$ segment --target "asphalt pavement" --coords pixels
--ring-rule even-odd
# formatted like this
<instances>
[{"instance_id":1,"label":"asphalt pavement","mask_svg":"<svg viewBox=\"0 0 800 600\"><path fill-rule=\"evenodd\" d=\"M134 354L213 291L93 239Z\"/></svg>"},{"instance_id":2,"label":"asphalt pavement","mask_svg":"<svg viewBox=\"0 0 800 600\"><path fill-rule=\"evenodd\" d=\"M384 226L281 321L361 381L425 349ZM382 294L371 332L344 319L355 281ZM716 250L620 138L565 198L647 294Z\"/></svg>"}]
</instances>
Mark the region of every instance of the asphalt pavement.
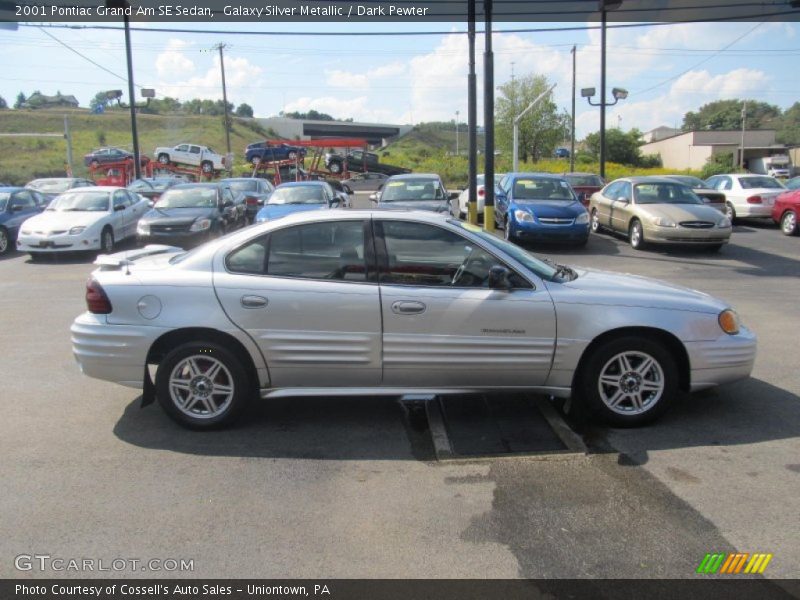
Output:
<instances>
[{"instance_id":1,"label":"asphalt pavement","mask_svg":"<svg viewBox=\"0 0 800 600\"><path fill-rule=\"evenodd\" d=\"M759 352L752 379L683 398L656 425L631 431L596 427L572 412L567 419L588 444L590 454L550 460L543 456L437 461L424 408L395 398L285 398L259 403L240 427L212 433L188 432L171 423L156 404L140 409L138 391L82 377L71 355L69 325L84 308L84 282L93 268L90 256L35 263L15 252L0 258L4 390L0 423L0 513L5 521L0 542L0 577L109 576L109 572L18 572L13 565L16 555L37 553L66 558L192 559L194 571L182 573L122 570L120 576L261 577L479 577L691 577L706 552L768 552L774 555L764 577L796 577L800 569L800 522L796 503L800 493L800 380L797 373L798 297L800 293L800 238L787 238L771 225L749 222L736 226L732 244L715 254L693 250L633 251L622 238L594 234L585 249L544 247L531 250L564 263L648 275L708 292L728 300L759 337ZM486 397L481 405L495 407L511 423L516 409L501 397Z\"/></svg>"}]
</instances>

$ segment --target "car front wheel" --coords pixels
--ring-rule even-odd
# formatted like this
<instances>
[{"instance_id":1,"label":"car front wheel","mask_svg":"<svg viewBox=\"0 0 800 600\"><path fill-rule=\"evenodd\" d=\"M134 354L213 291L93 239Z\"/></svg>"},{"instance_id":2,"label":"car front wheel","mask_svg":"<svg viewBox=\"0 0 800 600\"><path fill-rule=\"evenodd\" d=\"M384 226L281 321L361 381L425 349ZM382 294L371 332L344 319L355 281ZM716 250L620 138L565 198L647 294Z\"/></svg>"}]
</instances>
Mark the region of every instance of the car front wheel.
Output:
<instances>
[{"instance_id":1,"label":"car front wheel","mask_svg":"<svg viewBox=\"0 0 800 600\"><path fill-rule=\"evenodd\" d=\"M109 254L113 252L114 246L114 238L113 233L109 227L103 230L101 237L101 252L105 254Z\"/></svg>"},{"instance_id":2,"label":"car front wheel","mask_svg":"<svg viewBox=\"0 0 800 600\"><path fill-rule=\"evenodd\" d=\"M614 339L595 349L589 357L579 378L578 394L582 396L591 412L607 423L614 426L638 426L652 421L663 413L678 393L678 369L670 352L661 344L650 339L632 336Z\"/></svg>"},{"instance_id":3,"label":"car front wheel","mask_svg":"<svg viewBox=\"0 0 800 600\"><path fill-rule=\"evenodd\" d=\"M166 154L160 154L158 157L158 162L163 165L167 165L170 163L170 159L168 155Z\"/></svg>"},{"instance_id":4,"label":"car front wheel","mask_svg":"<svg viewBox=\"0 0 800 600\"><path fill-rule=\"evenodd\" d=\"M784 213L781 219L781 229L783 234L789 236L797 234L798 230L797 222L797 218L796 214L792 211L788 211Z\"/></svg>"},{"instance_id":5,"label":"car front wheel","mask_svg":"<svg viewBox=\"0 0 800 600\"><path fill-rule=\"evenodd\" d=\"M590 222L590 228L593 233L601 233L602 227L599 222L599 216L596 209L592 209L591 213Z\"/></svg>"},{"instance_id":6,"label":"car front wheel","mask_svg":"<svg viewBox=\"0 0 800 600\"><path fill-rule=\"evenodd\" d=\"M640 221L635 220L630 224L629 231L629 240L630 246L634 249L639 250L643 249L645 245L643 229Z\"/></svg>"},{"instance_id":7,"label":"car front wheel","mask_svg":"<svg viewBox=\"0 0 800 600\"><path fill-rule=\"evenodd\" d=\"M10 238L8 232L4 227L0 227L0 255L4 254L8 251L10 243Z\"/></svg>"},{"instance_id":8,"label":"car front wheel","mask_svg":"<svg viewBox=\"0 0 800 600\"><path fill-rule=\"evenodd\" d=\"M211 429L232 423L245 407L251 394L249 378L239 359L227 349L213 343L191 342L177 347L166 356L159 366L156 377L156 390L158 401L169 416L182 426L193 429Z\"/></svg>"},{"instance_id":9,"label":"car front wheel","mask_svg":"<svg viewBox=\"0 0 800 600\"><path fill-rule=\"evenodd\" d=\"M732 224L736 218L736 213L734 208L731 202L726 202L725 211L725 215L731 220Z\"/></svg>"}]
</instances>

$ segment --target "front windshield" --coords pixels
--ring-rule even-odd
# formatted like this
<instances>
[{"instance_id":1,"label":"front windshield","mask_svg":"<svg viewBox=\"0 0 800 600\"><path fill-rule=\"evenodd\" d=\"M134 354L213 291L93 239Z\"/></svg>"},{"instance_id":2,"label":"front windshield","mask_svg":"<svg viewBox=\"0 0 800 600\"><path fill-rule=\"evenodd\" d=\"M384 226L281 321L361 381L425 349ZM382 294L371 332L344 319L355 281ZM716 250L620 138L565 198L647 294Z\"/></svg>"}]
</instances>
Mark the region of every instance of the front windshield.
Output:
<instances>
[{"instance_id":1,"label":"front windshield","mask_svg":"<svg viewBox=\"0 0 800 600\"><path fill-rule=\"evenodd\" d=\"M381 202L427 201L434 200L443 200L444 196L440 186L436 180L430 179L404 179L387 182L380 199Z\"/></svg>"},{"instance_id":2,"label":"front windshield","mask_svg":"<svg viewBox=\"0 0 800 600\"><path fill-rule=\"evenodd\" d=\"M173 188L164 193L155 205L155 208L161 209L184 208L212 208L217 206L217 192L215 188L207 187L194 187L190 188Z\"/></svg>"},{"instance_id":3,"label":"front windshield","mask_svg":"<svg viewBox=\"0 0 800 600\"><path fill-rule=\"evenodd\" d=\"M771 177L740 177L739 180L740 184L743 189L755 189L759 188L776 189L784 189L783 185L775 179Z\"/></svg>"},{"instance_id":4,"label":"front windshield","mask_svg":"<svg viewBox=\"0 0 800 600\"><path fill-rule=\"evenodd\" d=\"M46 210L51 211L76 212L103 212L109 210L109 192L82 191L65 193L55 198L50 204Z\"/></svg>"},{"instance_id":5,"label":"front windshield","mask_svg":"<svg viewBox=\"0 0 800 600\"><path fill-rule=\"evenodd\" d=\"M500 250L513 258L530 270L545 279L553 279L557 273L557 269L549 264L537 258L517 245L485 232L482 228L457 220L452 219L447 221L457 226L463 230L468 231L476 235L493 247Z\"/></svg>"},{"instance_id":6,"label":"front windshield","mask_svg":"<svg viewBox=\"0 0 800 600\"><path fill-rule=\"evenodd\" d=\"M574 201L575 198L571 189L565 181L552 178L521 177L514 180L513 187L513 197L515 201L523 200L545 200Z\"/></svg>"},{"instance_id":7,"label":"front windshield","mask_svg":"<svg viewBox=\"0 0 800 600\"><path fill-rule=\"evenodd\" d=\"M60 193L70 189L71 181L70 179L59 179L38 179L31 182L26 186L30 188L45 193Z\"/></svg>"},{"instance_id":8,"label":"front windshield","mask_svg":"<svg viewBox=\"0 0 800 600\"><path fill-rule=\"evenodd\" d=\"M704 204L702 200L686 185L675 183L658 182L656 183L642 183L634 186L634 195L635 199L638 204Z\"/></svg>"},{"instance_id":9,"label":"front windshield","mask_svg":"<svg viewBox=\"0 0 800 600\"><path fill-rule=\"evenodd\" d=\"M230 189L236 192L255 191L256 189L256 181L250 180L245 181L230 181L226 182Z\"/></svg>"},{"instance_id":10,"label":"front windshield","mask_svg":"<svg viewBox=\"0 0 800 600\"><path fill-rule=\"evenodd\" d=\"M313 204L325 204L322 186L314 185L312 186L302 186L280 187L273 192L269 199L268 204L292 205Z\"/></svg>"},{"instance_id":11,"label":"front windshield","mask_svg":"<svg viewBox=\"0 0 800 600\"><path fill-rule=\"evenodd\" d=\"M603 183L599 176L591 175L565 175L564 178L573 186L583 186L602 187Z\"/></svg>"}]
</instances>

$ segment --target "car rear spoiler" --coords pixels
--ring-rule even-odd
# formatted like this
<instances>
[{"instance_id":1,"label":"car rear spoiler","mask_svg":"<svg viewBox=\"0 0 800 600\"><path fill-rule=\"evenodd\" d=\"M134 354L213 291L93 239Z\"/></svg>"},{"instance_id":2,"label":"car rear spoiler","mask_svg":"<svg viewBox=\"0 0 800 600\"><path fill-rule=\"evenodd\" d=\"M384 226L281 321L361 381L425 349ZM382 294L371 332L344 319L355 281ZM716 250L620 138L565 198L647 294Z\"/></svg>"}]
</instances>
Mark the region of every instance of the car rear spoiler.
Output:
<instances>
[{"instance_id":1,"label":"car rear spoiler","mask_svg":"<svg viewBox=\"0 0 800 600\"><path fill-rule=\"evenodd\" d=\"M123 267L134 264L138 259L156 255L183 252L182 248L173 246L152 244L140 249L112 254L108 255L104 254L98 255L94 264L99 266L101 270L119 270Z\"/></svg>"}]
</instances>

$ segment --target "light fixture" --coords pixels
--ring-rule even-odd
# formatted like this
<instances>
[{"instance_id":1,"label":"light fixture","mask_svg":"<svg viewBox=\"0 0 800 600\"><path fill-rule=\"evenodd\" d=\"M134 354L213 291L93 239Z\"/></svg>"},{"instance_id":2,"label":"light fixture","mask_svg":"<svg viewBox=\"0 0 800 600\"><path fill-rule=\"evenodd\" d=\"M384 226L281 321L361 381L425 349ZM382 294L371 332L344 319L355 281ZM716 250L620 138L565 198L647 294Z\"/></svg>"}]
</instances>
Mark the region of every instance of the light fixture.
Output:
<instances>
[{"instance_id":1,"label":"light fixture","mask_svg":"<svg viewBox=\"0 0 800 600\"><path fill-rule=\"evenodd\" d=\"M589 87L591 88L582 88L581 91L581 96L585 98L590 98L594 96L596 92L595 88L593 87Z\"/></svg>"},{"instance_id":2,"label":"light fixture","mask_svg":"<svg viewBox=\"0 0 800 600\"><path fill-rule=\"evenodd\" d=\"M623 88L616 88L616 87L612 89L612 96L617 100L622 100L626 99L628 95L628 91Z\"/></svg>"}]
</instances>

